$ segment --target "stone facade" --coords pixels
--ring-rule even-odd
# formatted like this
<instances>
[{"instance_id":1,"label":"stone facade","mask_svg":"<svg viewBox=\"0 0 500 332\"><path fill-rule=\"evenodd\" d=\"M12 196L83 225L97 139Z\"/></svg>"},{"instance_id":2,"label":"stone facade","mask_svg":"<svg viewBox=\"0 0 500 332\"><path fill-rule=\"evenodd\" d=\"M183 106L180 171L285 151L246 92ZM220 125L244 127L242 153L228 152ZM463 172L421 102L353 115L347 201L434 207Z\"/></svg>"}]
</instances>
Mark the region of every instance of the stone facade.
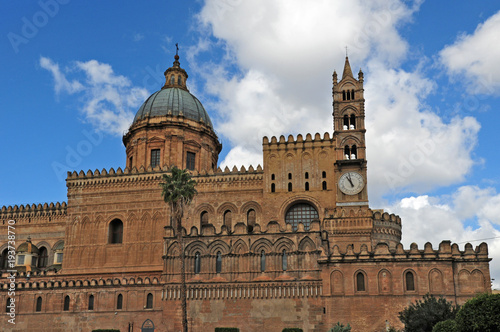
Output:
<instances>
[{"instance_id":1,"label":"stone facade","mask_svg":"<svg viewBox=\"0 0 500 332\"><path fill-rule=\"evenodd\" d=\"M347 58L341 81L333 74L333 134L263 138L263 167L216 168L221 145L202 108L183 104L182 98L191 98L186 86L187 73L180 67L177 56L174 65L166 71L165 93L175 92L182 97L175 102L169 94L161 101L147 100L149 111L139 115L123 138L127 159L126 168L73 172L67 176L67 203L5 207L0 211L0 250L2 254L0 288L0 302L9 305L11 281L15 284L16 325L10 324L8 314L1 318L2 329L12 331L89 331L100 328L115 328L121 331L140 331L144 323L154 325L157 331L180 331L180 269L179 248L167 205L163 202L159 183L171 164L189 169L197 183L198 193L184 217L188 292L188 319L192 331L213 331L215 327L239 327L241 331L280 331L286 327L299 327L307 331L326 331L338 322L350 323L354 331L385 331L387 326L402 327L396 315L410 303L428 293L445 297L452 302L462 303L478 292L491 292L487 244L474 248L468 243L463 251L449 241L442 241L435 250L429 242L420 250L415 243L405 250L401 243L401 218L369 207L363 96L363 72L354 79ZM7 227L15 221L17 258L13 267L9 266Z\"/></svg>"}]
</instances>

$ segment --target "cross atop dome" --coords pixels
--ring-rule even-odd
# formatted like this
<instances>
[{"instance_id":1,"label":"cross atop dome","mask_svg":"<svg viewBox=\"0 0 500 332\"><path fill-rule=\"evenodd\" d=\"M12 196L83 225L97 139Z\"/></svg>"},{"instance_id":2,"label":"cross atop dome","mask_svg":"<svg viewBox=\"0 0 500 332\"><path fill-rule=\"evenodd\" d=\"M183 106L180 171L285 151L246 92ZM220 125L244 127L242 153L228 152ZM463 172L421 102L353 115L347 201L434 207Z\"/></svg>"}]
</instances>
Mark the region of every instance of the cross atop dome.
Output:
<instances>
[{"instance_id":1,"label":"cross atop dome","mask_svg":"<svg viewBox=\"0 0 500 332\"><path fill-rule=\"evenodd\" d=\"M168 88L172 88L174 87L183 89L189 91L187 88L186 83L188 76L187 72L182 68L180 66L178 51L179 51L178 43L176 43L176 53L174 59L173 66L167 69L164 73L166 81L162 89Z\"/></svg>"}]
</instances>

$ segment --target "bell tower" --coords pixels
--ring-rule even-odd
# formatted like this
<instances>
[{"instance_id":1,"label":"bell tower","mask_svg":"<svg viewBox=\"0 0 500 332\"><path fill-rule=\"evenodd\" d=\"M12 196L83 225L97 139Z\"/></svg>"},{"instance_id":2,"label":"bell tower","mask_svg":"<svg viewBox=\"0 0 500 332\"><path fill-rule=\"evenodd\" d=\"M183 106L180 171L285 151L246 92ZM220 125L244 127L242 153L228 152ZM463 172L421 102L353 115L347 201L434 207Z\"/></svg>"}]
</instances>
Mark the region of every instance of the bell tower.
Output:
<instances>
[{"instance_id":1,"label":"bell tower","mask_svg":"<svg viewBox=\"0 0 500 332\"><path fill-rule=\"evenodd\" d=\"M336 207L353 207L368 206L367 181L367 168L365 134L365 122L363 76L361 69L356 80L353 75L347 55L341 80L338 81L336 72L333 73L333 108L334 130L336 141L336 147L335 176L337 187L337 196Z\"/></svg>"}]
</instances>

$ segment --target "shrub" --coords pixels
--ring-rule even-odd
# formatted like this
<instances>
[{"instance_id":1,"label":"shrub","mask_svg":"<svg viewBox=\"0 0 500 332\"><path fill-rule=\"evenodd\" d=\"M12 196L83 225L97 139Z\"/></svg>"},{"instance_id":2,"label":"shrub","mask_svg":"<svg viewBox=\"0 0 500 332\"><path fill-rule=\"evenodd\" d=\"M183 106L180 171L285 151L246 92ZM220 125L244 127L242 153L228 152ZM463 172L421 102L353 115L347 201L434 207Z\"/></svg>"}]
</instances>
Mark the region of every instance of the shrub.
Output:
<instances>
[{"instance_id":1,"label":"shrub","mask_svg":"<svg viewBox=\"0 0 500 332\"><path fill-rule=\"evenodd\" d=\"M329 332L350 332L351 330L351 328L349 324L346 325L348 326L345 326L339 322L337 322L337 323L334 327L329 330Z\"/></svg>"},{"instance_id":2,"label":"shrub","mask_svg":"<svg viewBox=\"0 0 500 332\"><path fill-rule=\"evenodd\" d=\"M457 332L457 325L455 320L450 319L448 320L447 320L439 322L433 327L432 332Z\"/></svg>"},{"instance_id":3,"label":"shrub","mask_svg":"<svg viewBox=\"0 0 500 332\"><path fill-rule=\"evenodd\" d=\"M423 300L417 300L416 303L412 304L399 313L399 319L405 326L405 332L422 332L431 331L436 323L450 319L454 319L458 310L458 307L453 305L452 303L441 297L437 298L431 295L427 294L423 297Z\"/></svg>"},{"instance_id":4,"label":"shrub","mask_svg":"<svg viewBox=\"0 0 500 332\"><path fill-rule=\"evenodd\" d=\"M215 328L215 332L239 332L239 329L238 328L222 327L217 327L219 328Z\"/></svg>"},{"instance_id":5,"label":"shrub","mask_svg":"<svg viewBox=\"0 0 500 332\"><path fill-rule=\"evenodd\" d=\"M304 331L300 328L285 328L281 331L284 332L302 332Z\"/></svg>"},{"instance_id":6,"label":"shrub","mask_svg":"<svg viewBox=\"0 0 500 332\"><path fill-rule=\"evenodd\" d=\"M458 327L458 331L463 332L475 331L486 332L500 331L500 294L482 294L466 302L457 314L456 321Z\"/></svg>"}]
</instances>

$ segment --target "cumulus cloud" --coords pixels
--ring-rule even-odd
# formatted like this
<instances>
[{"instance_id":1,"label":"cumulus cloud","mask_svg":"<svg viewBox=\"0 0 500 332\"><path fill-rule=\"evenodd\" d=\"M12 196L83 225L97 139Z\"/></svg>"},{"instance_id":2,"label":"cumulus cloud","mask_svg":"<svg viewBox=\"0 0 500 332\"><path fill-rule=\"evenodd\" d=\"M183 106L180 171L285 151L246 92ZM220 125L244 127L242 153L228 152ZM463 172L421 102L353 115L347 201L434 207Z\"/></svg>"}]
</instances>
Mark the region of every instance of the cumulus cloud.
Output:
<instances>
[{"instance_id":1,"label":"cumulus cloud","mask_svg":"<svg viewBox=\"0 0 500 332\"><path fill-rule=\"evenodd\" d=\"M500 57L500 24L500 10L477 27L473 34L463 34L459 36L455 43L444 48L440 53L440 60L446 67L450 75L462 78L464 74L468 79L467 86L469 93L484 94L496 94L500 93L500 68L497 61Z\"/></svg>"},{"instance_id":2,"label":"cumulus cloud","mask_svg":"<svg viewBox=\"0 0 500 332\"><path fill-rule=\"evenodd\" d=\"M421 249L424 243L431 242L436 250L441 241L448 240L459 244L462 251L466 242L471 242L474 247L485 241L488 245L490 257L495 261L500 260L500 221L498 215L498 204L500 200L500 195L492 188L480 188L476 186L462 186L450 196L433 197L426 195L406 198L390 206L388 210L401 216L403 221L403 235L402 242L406 248L413 242L417 243ZM495 279L494 288L500 288L500 265L493 263L490 267L491 278Z\"/></svg>"},{"instance_id":3,"label":"cumulus cloud","mask_svg":"<svg viewBox=\"0 0 500 332\"><path fill-rule=\"evenodd\" d=\"M128 128L134 116L136 110L147 97L148 93L145 89L133 86L129 79L123 76L115 74L111 66L94 60L83 62L77 61L71 67L64 70L60 69L58 64L54 63L51 59L44 57L40 57L40 63L41 67L51 72L55 80L54 89L57 94L64 92L70 94L81 94L83 99L83 105L80 111L85 115L85 119L94 125L98 130L117 135L122 135L124 131ZM78 77L71 80L66 79L68 75L74 75Z\"/></svg>"},{"instance_id":4,"label":"cumulus cloud","mask_svg":"<svg viewBox=\"0 0 500 332\"><path fill-rule=\"evenodd\" d=\"M370 197L381 197L385 192L419 192L462 181L473 165L471 153L475 146L480 125L473 117L456 117L447 123L425 105L425 99L435 87L435 83L417 70L409 72L397 68L406 59L408 45L398 32L399 26L410 21L422 2L378 1L363 2L317 1L312 5L303 1L294 0L245 2L208 0L198 17L203 29L209 28L219 47L223 46L227 52L220 62L197 68L207 81L204 91L216 96L220 102L208 106L218 112L214 123L220 134L230 142L230 150L221 165L261 164L261 136L333 132L331 97L331 74L335 68L341 74L347 45L350 62L356 75L358 66L364 66L367 132L370 190ZM206 37L199 42L193 53L198 54L210 49ZM240 70L235 75L228 69L235 67Z\"/></svg>"}]
</instances>

